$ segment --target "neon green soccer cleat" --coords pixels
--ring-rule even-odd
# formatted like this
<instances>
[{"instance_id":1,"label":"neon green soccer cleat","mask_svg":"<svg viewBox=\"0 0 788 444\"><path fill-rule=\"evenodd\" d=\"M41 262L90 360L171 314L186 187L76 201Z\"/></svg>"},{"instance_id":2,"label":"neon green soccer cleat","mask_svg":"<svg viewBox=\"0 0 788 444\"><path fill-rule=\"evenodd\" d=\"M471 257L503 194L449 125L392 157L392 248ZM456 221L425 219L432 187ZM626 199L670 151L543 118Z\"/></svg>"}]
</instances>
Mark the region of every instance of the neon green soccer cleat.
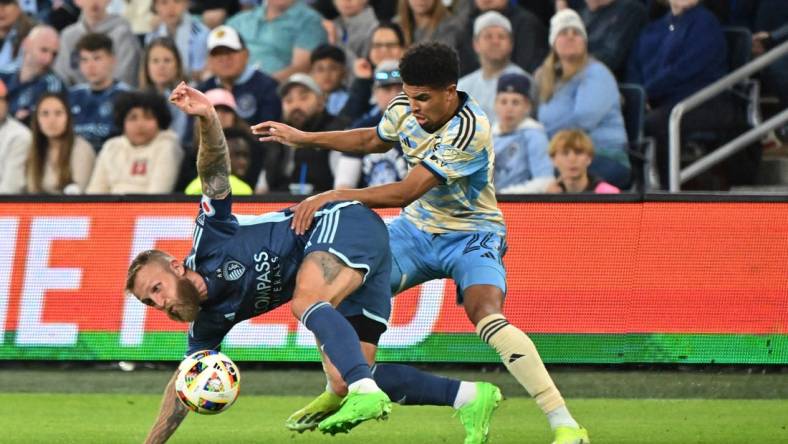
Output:
<instances>
[{"instance_id":1,"label":"neon green soccer cleat","mask_svg":"<svg viewBox=\"0 0 788 444\"><path fill-rule=\"evenodd\" d=\"M300 433L306 431L315 429L321 421L331 415L339 409L343 398L329 391L325 391L319 396L304 407L294 413L286 420L285 425L289 430L296 431Z\"/></svg>"},{"instance_id":2,"label":"neon green soccer cleat","mask_svg":"<svg viewBox=\"0 0 788 444\"><path fill-rule=\"evenodd\" d=\"M482 444L487 442L490 420L494 411L503 398L499 388L492 384L485 382L475 382L477 391L475 399L462 407L457 412L466 431L465 444Z\"/></svg>"},{"instance_id":3,"label":"neon green soccer cleat","mask_svg":"<svg viewBox=\"0 0 788 444\"><path fill-rule=\"evenodd\" d=\"M575 428L575 427L560 426L555 429L555 439L552 444L589 444L590 442L589 436L587 430L582 427Z\"/></svg>"},{"instance_id":4,"label":"neon green soccer cleat","mask_svg":"<svg viewBox=\"0 0 788 444\"><path fill-rule=\"evenodd\" d=\"M391 402L388 396L382 391L378 391L371 393L364 393L352 392L348 394L342 402L341 406L337 412L320 422L318 427L321 432L333 435L337 433L347 433L354 427L365 421L373 419L386 419L391 410Z\"/></svg>"}]
</instances>

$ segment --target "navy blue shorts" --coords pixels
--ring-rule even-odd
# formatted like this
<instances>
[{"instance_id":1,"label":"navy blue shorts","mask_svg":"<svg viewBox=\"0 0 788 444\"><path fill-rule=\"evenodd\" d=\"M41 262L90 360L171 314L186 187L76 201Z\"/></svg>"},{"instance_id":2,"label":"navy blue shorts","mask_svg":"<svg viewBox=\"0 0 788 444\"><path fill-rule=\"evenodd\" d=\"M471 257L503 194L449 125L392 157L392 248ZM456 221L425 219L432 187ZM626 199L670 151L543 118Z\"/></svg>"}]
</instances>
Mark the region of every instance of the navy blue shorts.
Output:
<instances>
[{"instance_id":1,"label":"navy blue shorts","mask_svg":"<svg viewBox=\"0 0 788 444\"><path fill-rule=\"evenodd\" d=\"M316 224L304 251L305 255L315 251L323 251L333 254L349 267L362 271L364 275L362 285L340 303L337 310L345 316L362 315L386 325L391 315L391 298L390 279L392 266L387 227L376 213L359 202L345 202L329 203L316 213Z\"/></svg>"}]
</instances>

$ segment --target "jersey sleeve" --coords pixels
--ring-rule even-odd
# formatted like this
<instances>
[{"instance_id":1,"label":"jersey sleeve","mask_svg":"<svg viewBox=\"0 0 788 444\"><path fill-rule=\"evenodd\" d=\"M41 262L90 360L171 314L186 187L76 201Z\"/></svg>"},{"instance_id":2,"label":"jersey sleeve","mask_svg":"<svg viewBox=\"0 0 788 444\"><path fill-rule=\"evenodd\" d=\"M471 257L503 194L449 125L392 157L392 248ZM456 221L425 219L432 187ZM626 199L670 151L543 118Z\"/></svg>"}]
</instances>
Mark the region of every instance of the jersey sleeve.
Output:
<instances>
[{"instance_id":1,"label":"jersey sleeve","mask_svg":"<svg viewBox=\"0 0 788 444\"><path fill-rule=\"evenodd\" d=\"M217 316L200 313L195 321L190 324L188 334L188 347L186 357L195 352L202 350L220 350L222 340L233 326L232 322Z\"/></svg>"},{"instance_id":2,"label":"jersey sleeve","mask_svg":"<svg viewBox=\"0 0 788 444\"><path fill-rule=\"evenodd\" d=\"M394 143L399 141L399 128L409 109L409 103L405 94L399 94L390 102L388 106L376 128L378 137L382 140Z\"/></svg>"},{"instance_id":3,"label":"jersey sleeve","mask_svg":"<svg viewBox=\"0 0 788 444\"><path fill-rule=\"evenodd\" d=\"M422 164L440 180L447 184L451 184L460 179L470 176L480 170L493 167L490 156L492 140L489 125L486 120L479 120L469 109L464 109L459 115L456 121L441 141L434 146L432 152L425 157Z\"/></svg>"}]
</instances>

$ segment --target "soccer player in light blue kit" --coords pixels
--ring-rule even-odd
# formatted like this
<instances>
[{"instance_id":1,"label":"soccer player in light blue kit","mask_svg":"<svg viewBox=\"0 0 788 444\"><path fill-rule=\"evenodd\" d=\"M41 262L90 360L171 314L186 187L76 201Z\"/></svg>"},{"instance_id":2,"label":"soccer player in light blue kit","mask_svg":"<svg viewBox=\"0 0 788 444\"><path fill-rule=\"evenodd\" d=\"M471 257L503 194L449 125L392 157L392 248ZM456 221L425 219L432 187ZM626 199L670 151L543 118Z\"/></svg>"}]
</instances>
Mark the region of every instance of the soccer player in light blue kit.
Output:
<instances>
[{"instance_id":1,"label":"soccer player in light blue kit","mask_svg":"<svg viewBox=\"0 0 788 444\"><path fill-rule=\"evenodd\" d=\"M239 322L268 312L291 301L291 311L316 337L321 345L321 352L336 368L348 392L340 407L310 418L325 433L346 432L363 421L386 416L390 409L390 398L375 381L390 387L390 382L407 375L407 389L391 391L392 396L405 396L422 404L466 406L459 411L464 422L486 424L492 412L492 405L476 402L458 387L493 386L486 383L473 384L431 375L402 365L382 364L372 369L375 347L386 326L391 310L391 293L389 285L391 265L387 228L379 216L358 202L331 202L318 211L315 227L297 234L290 227L293 214L289 209L257 216L237 216L233 214L229 178L229 153L217 115L206 96L182 83L172 92L171 101L187 114L198 116L200 123L200 146L197 163L203 194L196 221L191 252L183 263L161 250L145 250L133 260L128 271L126 290L143 303L164 312L173 320L191 323L188 335L188 353L206 349L218 349L225 335ZM172 435L188 412L175 396L173 376L166 389L158 417L146 440L150 443L164 442Z\"/></svg>"},{"instance_id":2,"label":"soccer player in light blue kit","mask_svg":"<svg viewBox=\"0 0 788 444\"><path fill-rule=\"evenodd\" d=\"M309 229L315 212L329 201L357 200L373 208L402 207L404 212L388 226L393 260L391 287L394 294L432 279L453 278L458 288L457 300L464 308L478 335L498 352L505 366L537 402L554 430L556 444L589 444L588 433L571 416L560 393L547 372L533 343L520 329L510 324L502 314L506 283L502 257L506 248L504 219L497 205L493 180L494 153L489 121L475 100L457 89L458 59L453 49L439 43L425 43L412 46L400 61L400 73L404 84L403 93L392 100L377 127L333 132L306 133L277 122L264 122L251 128L264 141L275 141L296 147L306 145L362 154L387 151L399 141L409 166L409 173L401 182L354 190L333 190L309 198L295 207L292 225L297 234ZM338 407L340 398L327 392L292 416L286 425L291 428L309 414ZM494 389L475 395L486 397L499 396ZM398 385L397 381L376 380L382 385ZM391 395L397 389L389 387L385 391ZM486 442L486 429L480 442Z\"/></svg>"}]
</instances>

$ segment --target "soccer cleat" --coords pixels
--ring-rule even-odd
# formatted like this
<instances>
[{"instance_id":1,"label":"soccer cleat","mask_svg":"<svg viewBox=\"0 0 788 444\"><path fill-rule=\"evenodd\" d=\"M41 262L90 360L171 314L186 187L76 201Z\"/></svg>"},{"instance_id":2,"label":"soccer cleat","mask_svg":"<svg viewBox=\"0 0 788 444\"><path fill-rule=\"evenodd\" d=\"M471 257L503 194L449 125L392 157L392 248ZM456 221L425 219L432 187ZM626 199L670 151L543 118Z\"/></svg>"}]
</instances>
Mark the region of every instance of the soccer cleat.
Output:
<instances>
[{"instance_id":1,"label":"soccer cleat","mask_svg":"<svg viewBox=\"0 0 788 444\"><path fill-rule=\"evenodd\" d=\"M329 391L325 391L319 396L304 407L294 413L286 420L285 425L289 430L301 433L315 429L321 421L331 415L339 409L343 398Z\"/></svg>"},{"instance_id":2,"label":"soccer cleat","mask_svg":"<svg viewBox=\"0 0 788 444\"><path fill-rule=\"evenodd\" d=\"M342 401L340 408L337 412L320 422L318 427L321 432L333 435L337 433L347 433L354 427L365 421L373 419L386 419L391 410L391 402L388 396L382 390L377 392L367 393L350 392Z\"/></svg>"},{"instance_id":3,"label":"soccer cleat","mask_svg":"<svg viewBox=\"0 0 788 444\"><path fill-rule=\"evenodd\" d=\"M460 420L466 431L465 444L482 444L487 442L490 420L495 409L503 398L499 388L492 384L485 382L476 382L476 396L472 401L458 409L455 414L459 414Z\"/></svg>"},{"instance_id":4,"label":"soccer cleat","mask_svg":"<svg viewBox=\"0 0 788 444\"><path fill-rule=\"evenodd\" d=\"M582 427L576 427L560 426L555 429L555 439L552 444L589 444L590 442L589 436L587 430Z\"/></svg>"}]
</instances>

